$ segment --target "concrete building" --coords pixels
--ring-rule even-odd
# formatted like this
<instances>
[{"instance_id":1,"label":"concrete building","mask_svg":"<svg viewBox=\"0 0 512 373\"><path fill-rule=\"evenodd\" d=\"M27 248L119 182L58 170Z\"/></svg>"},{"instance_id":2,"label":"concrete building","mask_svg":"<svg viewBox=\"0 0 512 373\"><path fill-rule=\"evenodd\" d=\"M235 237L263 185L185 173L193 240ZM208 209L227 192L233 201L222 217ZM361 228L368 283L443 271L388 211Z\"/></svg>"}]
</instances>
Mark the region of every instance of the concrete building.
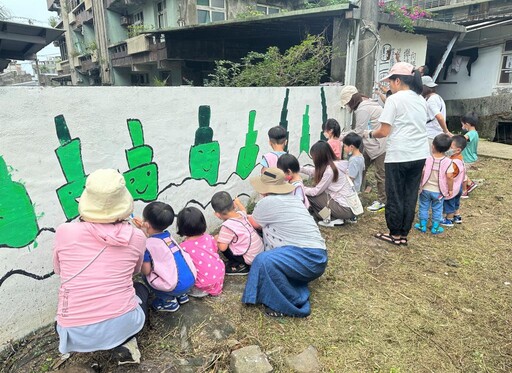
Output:
<instances>
[{"instance_id":1,"label":"concrete building","mask_svg":"<svg viewBox=\"0 0 512 373\"><path fill-rule=\"evenodd\" d=\"M295 0L255 0L177 0L47 0L48 10L57 12L61 20L58 26L67 31L55 44L60 47L62 62L58 65L59 79L63 81L71 81L73 85L181 85L181 62L167 58L167 50L164 36L157 31L173 28L205 23L218 22L233 19L249 10L256 11L266 14L274 14L286 9L291 10L298 6L299 2ZM154 31L150 36L146 33L150 31Z\"/></svg>"},{"instance_id":2,"label":"concrete building","mask_svg":"<svg viewBox=\"0 0 512 373\"><path fill-rule=\"evenodd\" d=\"M437 80L439 86L438 91L444 98L447 104L449 128L460 130L460 116L469 111L475 111L480 117L480 135L493 140L512 144L512 52L512 0L492 0L488 1L476 0L415 0L406 2L412 5L418 5L431 9L437 20L465 25L468 33L458 39L443 65ZM432 71L439 62L438 58L429 59L429 65Z\"/></svg>"}]
</instances>

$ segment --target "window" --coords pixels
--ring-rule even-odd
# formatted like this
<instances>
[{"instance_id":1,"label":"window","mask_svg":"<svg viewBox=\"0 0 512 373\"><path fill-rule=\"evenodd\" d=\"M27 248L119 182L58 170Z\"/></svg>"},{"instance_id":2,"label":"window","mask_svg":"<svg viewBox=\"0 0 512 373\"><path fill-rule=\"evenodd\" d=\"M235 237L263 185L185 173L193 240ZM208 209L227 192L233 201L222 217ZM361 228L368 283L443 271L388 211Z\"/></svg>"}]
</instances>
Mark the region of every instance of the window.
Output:
<instances>
[{"instance_id":1,"label":"window","mask_svg":"<svg viewBox=\"0 0 512 373\"><path fill-rule=\"evenodd\" d=\"M164 0L156 3L156 18L157 28L159 29L168 27L167 26L167 15L166 4L166 0Z\"/></svg>"},{"instance_id":2,"label":"window","mask_svg":"<svg viewBox=\"0 0 512 373\"><path fill-rule=\"evenodd\" d=\"M262 4L257 4L256 9L257 11L262 13L266 15L275 14L280 12L280 8L266 5Z\"/></svg>"},{"instance_id":3,"label":"window","mask_svg":"<svg viewBox=\"0 0 512 373\"><path fill-rule=\"evenodd\" d=\"M512 40L510 40L505 42L500 68L500 72L499 83L502 84L512 84Z\"/></svg>"},{"instance_id":4,"label":"window","mask_svg":"<svg viewBox=\"0 0 512 373\"><path fill-rule=\"evenodd\" d=\"M141 11L137 13L136 13L132 16L133 24L136 25L142 25L144 22L143 12Z\"/></svg>"},{"instance_id":5,"label":"window","mask_svg":"<svg viewBox=\"0 0 512 373\"><path fill-rule=\"evenodd\" d=\"M197 0L197 15L198 23L201 24L219 21L222 21L226 19L226 13L225 0Z\"/></svg>"},{"instance_id":6,"label":"window","mask_svg":"<svg viewBox=\"0 0 512 373\"><path fill-rule=\"evenodd\" d=\"M150 85L149 78L149 74L147 73L143 73L145 74L132 74L131 77L131 81L132 85L137 86L146 86Z\"/></svg>"}]
</instances>

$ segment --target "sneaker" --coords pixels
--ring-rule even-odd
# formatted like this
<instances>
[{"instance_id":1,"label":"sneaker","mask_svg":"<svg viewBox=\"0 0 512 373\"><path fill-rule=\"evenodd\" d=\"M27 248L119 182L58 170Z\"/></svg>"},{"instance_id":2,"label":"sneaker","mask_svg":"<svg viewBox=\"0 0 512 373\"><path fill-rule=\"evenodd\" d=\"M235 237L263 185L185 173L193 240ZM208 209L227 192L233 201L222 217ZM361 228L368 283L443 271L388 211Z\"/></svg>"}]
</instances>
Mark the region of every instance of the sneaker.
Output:
<instances>
[{"instance_id":1,"label":"sneaker","mask_svg":"<svg viewBox=\"0 0 512 373\"><path fill-rule=\"evenodd\" d=\"M358 222L358 220L357 216L355 216L352 218L347 220L348 223L354 224Z\"/></svg>"},{"instance_id":2,"label":"sneaker","mask_svg":"<svg viewBox=\"0 0 512 373\"><path fill-rule=\"evenodd\" d=\"M373 212L381 211L381 210L385 209L385 204L378 201L375 201L371 204L373 205L368 206L367 209L368 211Z\"/></svg>"},{"instance_id":3,"label":"sneaker","mask_svg":"<svg viewBox=\"0 0 512 373\"><path fill-rule=\"evenodd\" d=\"M177 297L177 300L180 305L185 304L185 303L189 302L189 296L187 294L183 294L183 295Z\"/></svg>"},{"instance_id":4,"label":"sneaker","mask_svg":"<svg viewBox=\"0 0 512 373\"><path fill-rule=\"evenodd\" d=\"M454 221L452 219L444 218L440 223L440 225L448 227L453 227L454 225Z\"/></svg>"},{"instance_id":5,"label":"sneaker","mask_svg":"<svg viewBox=\"0 0 512 373\"><path fill-rule=\"evenodd\" d=\"M425 233L427 229L427 220L420 220L420 222L416 223L414 226L414 228L422 232L423 233Z\"/></svg>"},{"instance_id":6,"label":"sneaker","mask_svg":"<svg viewBox=\"0 0 512 373\"><path fill-rule=\"evenodd\" d=\"M250 267L245 264L232 265L228 264L226 266L226 275L234 276L235 275L243 276L248 274L250 270Z\"/></svg>"},{"instance_id":7,"label":"sneaker","mask_svg":"<svg viewBox=\"0 0 512 373\"><path fill-rule=\"evenodd\" d=\"M192 297L197 298L201 298L205 297L209 295L209 293L198 288L194 286L188 293L189 296Z\"/></svg>"},{"instance_id":8,"label":"sneaker","mask_svg":"<svg viewBox=\"0 0 512 373\"><path fill-rule=\"evenodd\" d=\"M469 195L467 191L462 193L460 198L465 199L469 198Z\"/></svg>"},{"instance_id":9,"label":"sneaker","mask_svg":"<svg viewBox=\"0 0 512 373\"><path fill-rule=\"evenodd\" d=\"M478 187L478 183L477 185L473 180L470 185L467 186L467 194L471 193L472 191Z\"/></svg>"},{"instance_id":10,"label":"sneaker","mask_svg":"<svg viewBox=\"0 0 512 373\"><path fill-rule=\"evenodd\" d=\"M344 220L342 219L334 219L336 220L324 221L320 221L319 220L318 225L325 227L334 227L341 226L344 224Z\"/></svg>"},{"instance_id":11,"label":"sneaker","mask_svg":"<svg viewBox=\"0 0 512 373\"><path fill-rule=\"evenodd\" d=\"M462 217L459 215L455 215L453 220L454 222L454 223L458 224L462 224Z\"/></svg>"},{"instance_id":12,"label":"sneaker","mask_svg":"<svg viewBox=\"0 0 512 373\"><path fill-rule=\"evenodd\" d=\"M133 364L140 364L141 353L139 352L137 341L135 337L133 337L127 342L122 345L115 348L111 351L114 357L118 362L118 365Z\"/></svg>"},{"instance_id":13,"label":"sneaker","mask_svg":"<svg viewBox=\"0 0 512 373\"><path fill-rule=\"evenodd\" d=\"M175 297L171 299L166 301L165 301L159 298L157 298L152 302L152 306L156 311L169 312L175 312L180 308L180 304L176 298Z\"/></svg>"}]
</instances>

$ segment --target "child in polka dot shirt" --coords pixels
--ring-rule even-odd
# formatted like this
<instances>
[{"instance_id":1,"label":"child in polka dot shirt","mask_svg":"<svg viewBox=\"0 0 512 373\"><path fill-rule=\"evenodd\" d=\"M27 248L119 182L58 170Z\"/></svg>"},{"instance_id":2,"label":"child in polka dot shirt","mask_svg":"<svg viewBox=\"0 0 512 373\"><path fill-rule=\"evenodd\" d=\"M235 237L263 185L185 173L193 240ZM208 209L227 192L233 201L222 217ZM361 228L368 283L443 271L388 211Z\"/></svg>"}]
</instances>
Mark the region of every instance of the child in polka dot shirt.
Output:
<instances>
[{"instance_id":1,"label":"child in polka dot shirt","mask_svg":"<svg viewBox=\"0 0 512 373\"><path fill-rule=\"evenodd\" d=\"M197 275L195 284L189 295L195 297L203 297L209 295L215 296L220 294L222 291L225 273L225 265L219 256L216 241L211 235L205 233L207 228L205 218L201 211L194 207L186 207L177 215L177 233L181 236L185 236L185 240L181 244L182 249L189 254L197 270Z\"/></svg>"}]
</instances>

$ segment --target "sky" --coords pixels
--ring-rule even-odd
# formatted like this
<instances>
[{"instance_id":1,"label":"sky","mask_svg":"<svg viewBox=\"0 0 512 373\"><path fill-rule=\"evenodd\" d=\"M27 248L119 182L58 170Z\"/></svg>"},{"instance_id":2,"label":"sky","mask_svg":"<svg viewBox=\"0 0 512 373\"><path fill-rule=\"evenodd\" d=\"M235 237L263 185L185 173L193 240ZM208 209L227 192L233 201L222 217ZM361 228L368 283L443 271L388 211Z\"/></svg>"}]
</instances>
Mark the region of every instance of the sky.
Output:
<instances>
[{"instance_id":1,"label":"sky","mask_svg":"<svg viewBox=\"0 0 512 373\"><path fill-rule=\"evenodd\" d=\"M48 19L52 16L57 16L57 12L49 12L47 9L47 4L46 0L0 0L0 4L7 8L13 18L8 21L27 23L27 20L14 18L19 17L29 18L40 22L34 22L35 25L49 27ZM50 45L41 50L38 54L38 59L44 59L51 56L60 55L59 49L50 44ZM20 62L25 70L30 73L32 73L31 65L31 61L23 61L25 62Z\"/></svg>"}]
</instances>

